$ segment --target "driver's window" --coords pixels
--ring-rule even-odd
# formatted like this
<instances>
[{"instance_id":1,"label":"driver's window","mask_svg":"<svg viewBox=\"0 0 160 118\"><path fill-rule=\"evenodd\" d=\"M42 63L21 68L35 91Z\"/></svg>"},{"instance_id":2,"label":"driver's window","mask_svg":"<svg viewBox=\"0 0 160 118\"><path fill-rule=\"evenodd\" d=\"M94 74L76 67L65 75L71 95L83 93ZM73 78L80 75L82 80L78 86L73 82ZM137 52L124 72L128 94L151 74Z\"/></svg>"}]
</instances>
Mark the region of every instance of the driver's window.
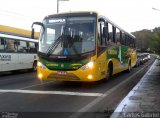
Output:
<instances>
[{"instance_id":1,"label":"driver's window","mask_svg":"<svg viewBox=\"0 0 160 118\"><path fill-rule=\"evenodd\" d=\"M45 43L50 44L52 44L54 42L55 38L55 29L47 28L47 42Z\"/></svg>"},{"instance_id":2,"label":"driver's window","mask_svg":"<svg viewBox=\"0 0 160 118\"><path fill-rule=\"evenodd\" d=\"M105 47L106 45L106 37L103 36L103 29L105 25L105 22L104 21L100 21L99 24L99 31L98 36L99 34L98 38L99 36L99 46Z\"/></svg>"}]
</instances>

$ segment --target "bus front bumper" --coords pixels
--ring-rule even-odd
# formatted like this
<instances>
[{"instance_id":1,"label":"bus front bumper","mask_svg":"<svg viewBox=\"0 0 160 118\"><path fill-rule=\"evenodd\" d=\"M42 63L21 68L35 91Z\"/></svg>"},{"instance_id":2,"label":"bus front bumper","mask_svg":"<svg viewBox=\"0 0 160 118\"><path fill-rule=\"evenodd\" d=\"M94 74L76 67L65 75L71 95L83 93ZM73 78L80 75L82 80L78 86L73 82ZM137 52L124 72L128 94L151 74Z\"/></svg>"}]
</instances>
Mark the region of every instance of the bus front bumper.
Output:
<instances>
[{"instance_id":1,"label":"bus front bumper","mask_svg":"<svg viewBox=\"0 0 160 118\"><path fill-rule=\"evenodd\" d=\"M95 81L99 80L98 77L97 73L95 69L90 69L84 70L80 68L80 69L73 71L62 71L52 70L46 69L48 68L43 69L39 67L38 66L37 72L37 76L39 80L55 80L70 81L87 81L85 82L89 81L87 82Z\"/></svg>"}]
</instances>

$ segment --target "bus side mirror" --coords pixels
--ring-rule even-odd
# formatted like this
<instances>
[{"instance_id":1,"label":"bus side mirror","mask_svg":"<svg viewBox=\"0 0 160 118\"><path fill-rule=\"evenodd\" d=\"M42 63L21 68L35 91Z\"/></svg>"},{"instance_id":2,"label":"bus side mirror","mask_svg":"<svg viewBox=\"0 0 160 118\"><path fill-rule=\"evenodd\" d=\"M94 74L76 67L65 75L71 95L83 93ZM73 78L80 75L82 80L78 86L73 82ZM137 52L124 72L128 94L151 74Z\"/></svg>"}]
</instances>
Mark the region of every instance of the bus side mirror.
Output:
<instances>
[{"instance_id":1,"label":"bus side mirror","mask_svg":"<svg viewBox=\"0 0 160 118\"><path fill-rule=\"evenodd\" d=\"M45 27L43 23L39 22L33 22L32 26L31 27L32 29L31 38L35 39L34 38L34 30L33 26L36 25L38 25L42 27L43 29L43 33L45 31Z\"/></svg>"},{"instance_id":2,"label":"bus side mirror","mask_svg":"<svg viewBox=\"0 0 160 118\"><path fill-rule=\"evenodd\" d=\"M31 34L31 38L34 39L34 28L32 28Z\"/></svg>"},{"instance_id":3,"label":"bus side mirror","mask_svg":"<svg viewBox=\"0 0 160 118\"><path fill-rule=\"evenodd\" d=\"M45 27L43 23L39 22L33 22L32 26L31 27L32 29L34 25L38 25L42 27L45 32Z\"/></svg>"}]
</instances>

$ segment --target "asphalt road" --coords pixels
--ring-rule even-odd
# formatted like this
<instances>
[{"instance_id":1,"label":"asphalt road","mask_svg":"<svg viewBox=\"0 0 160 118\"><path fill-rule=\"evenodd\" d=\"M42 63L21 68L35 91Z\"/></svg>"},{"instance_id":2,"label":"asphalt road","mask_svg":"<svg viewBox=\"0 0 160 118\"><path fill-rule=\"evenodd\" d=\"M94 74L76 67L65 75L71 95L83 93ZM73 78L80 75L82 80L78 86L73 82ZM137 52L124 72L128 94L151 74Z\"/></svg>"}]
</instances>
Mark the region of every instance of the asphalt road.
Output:
<instances>
[{"instance_id":1,"label":"asphalt road","mask_svg":"<svg viewBox=\"0 0 160 118\"><path fill-rule=\"evenodd\" d=\"M15 118L28 118L32 117L37 118L65 118L70 117L68 118L81 117L95 117L106 116L108 112L111 113L117 106L120 102L135 85L149 68L152 63L153 63L154 59L151 60L137 68L133 68L131 73L123 72L112 77L112 79L106 82L101 81L97 82L90 83L72 82L68 82L50 81L42 82L36 78L36 73L32 72L5 73L0 73L0 113L1 111L0 117L7 118L4 116L12 116Z\"/></svg>"}]
</instances>

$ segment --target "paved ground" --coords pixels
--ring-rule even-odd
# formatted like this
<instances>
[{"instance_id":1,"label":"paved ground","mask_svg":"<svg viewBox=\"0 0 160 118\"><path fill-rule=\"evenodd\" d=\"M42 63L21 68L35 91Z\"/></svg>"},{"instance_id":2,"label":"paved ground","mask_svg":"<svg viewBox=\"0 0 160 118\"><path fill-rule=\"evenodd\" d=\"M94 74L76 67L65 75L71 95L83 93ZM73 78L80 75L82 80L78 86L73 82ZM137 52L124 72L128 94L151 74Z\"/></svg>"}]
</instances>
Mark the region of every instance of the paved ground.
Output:
<instances>
[{"instance_id":1,"label":"paved ground","mask_svg":"<svg viewBox=\"0 0 160 118\"><path fill-rule=\"evenodd\" d=\"M118 106L114 112L111 117L114 118L136 118L140 117L153 118L160 118L160 59L156 59L152 66L151 67L148 71L142 78L141 80L130 92L122 101Z\"/></svg>"}]
</instances>

